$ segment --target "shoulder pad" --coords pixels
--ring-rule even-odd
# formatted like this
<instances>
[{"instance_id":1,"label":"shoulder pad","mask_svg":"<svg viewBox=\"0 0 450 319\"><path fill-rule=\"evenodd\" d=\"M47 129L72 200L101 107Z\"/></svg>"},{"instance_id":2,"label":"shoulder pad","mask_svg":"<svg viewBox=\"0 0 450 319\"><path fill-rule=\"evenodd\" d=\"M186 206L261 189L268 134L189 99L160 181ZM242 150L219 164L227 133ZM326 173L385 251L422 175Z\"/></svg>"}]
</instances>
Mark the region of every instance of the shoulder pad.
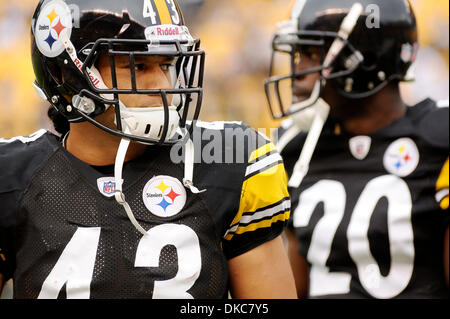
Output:
<instances>
[{"instance_id":1,"label":"shoulder pad","mask_svg":"<svg viewBox=\"0 0 450 319\"><path fill-rule=\"evenodd\" d=\"M34 173L45 161L53 152L55 147L49 143L49 138L53 135L45 130L41 130L27 137L21 136L8 139L0 138L0 193L15 191L23 188Z\"/></svg>"},{"instance_id":2,"label":"shoulder pad","mask_svg":"<svg viewBox=\"0 0 450 319\"><path fill-rule=\"evenodd\" d=\"M425 116L419 121L417 126L419 135L423 138L430 144L435 147L446 149L450 148L449 147L449 108L442 106L440 107L436 106L424 115Z\"/></svg>"},{"instance_id":3,"label":"shoulder pad","mask_svg":"<svg viewBox=\"0 0 450 319\"><path fill-rule=\"evenodd\" d=\"M255 130L245 123L239 122L203 122L196 122L192 138L195 145L202 145L202 155L211 153L214 158L210 159L216 162L233 163L247 163L258 149L271 143L271 140L264 134ZM220 149L220 154L218 154Z\"/></svg>"}]
</instances>

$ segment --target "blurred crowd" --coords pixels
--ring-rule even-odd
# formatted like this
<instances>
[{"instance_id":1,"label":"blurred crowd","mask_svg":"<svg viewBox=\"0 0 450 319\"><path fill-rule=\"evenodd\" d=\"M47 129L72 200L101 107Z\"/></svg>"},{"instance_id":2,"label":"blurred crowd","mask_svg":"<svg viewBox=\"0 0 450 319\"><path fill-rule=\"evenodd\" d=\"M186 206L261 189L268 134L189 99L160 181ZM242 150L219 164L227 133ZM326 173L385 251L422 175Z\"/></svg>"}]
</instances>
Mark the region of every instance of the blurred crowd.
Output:
<instances>
[{"instance_id":1,"label":"blurred crowd","mask_svg":"<svg viewBox=\"0 0 450 319\"><path fill-rule=\"evenodd\" d=\"M277 22L287 18L290 0L178 0L182 6L186 6L185 17L192 33L202 39L202 46L207 53L205 81L205 96L201 116L202 120L241 120L256 128L264 128L275 127L279 124L271 120L264 93L263 83L269 72L271 38ZM31 16L38 0L28 0L14 1L0 0L0 137L10 137L18 135L27 135L42 127L52 129L46 115L48 104L37 96L32 86L34 76L30 61L29 34ZM449 0L412 0L418 20L421 49L416 66L416 82L402 85L405 100L411 105L428 96L438 99L448 99L449 75Z\"/></svg>"}]
</instances>

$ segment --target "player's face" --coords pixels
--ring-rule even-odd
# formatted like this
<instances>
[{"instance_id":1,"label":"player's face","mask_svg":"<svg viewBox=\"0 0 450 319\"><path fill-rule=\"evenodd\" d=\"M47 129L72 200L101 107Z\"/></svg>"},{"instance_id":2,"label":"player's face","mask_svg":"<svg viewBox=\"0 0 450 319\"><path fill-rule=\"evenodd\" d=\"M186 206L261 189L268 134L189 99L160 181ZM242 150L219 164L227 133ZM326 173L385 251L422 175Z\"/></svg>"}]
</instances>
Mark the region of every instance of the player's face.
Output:
<instances>
[{"instance_id":1,"label":"player's face","mask_svg":"<svg viewBox=\"0 0 450 319\"><path fill-rule=\"evenodd\" d=\"M308 99L313 91L315 84L319 79L319 73L312 73L296 78L293 84L293 103L298 103ZM320 65L320 51L318 48L310 47L306 47L299 50L294 60L296 73L304 71L311 68L316 67Z\"/></svg>"},{"instance_id":2,"label":"player's face","mask_svg":"<svg viewBox=\"0 0 450 319\"><path fill-rule=\"evenodd\" d=\"M172 89L172 80L170 74L170 68L174 62L173 58L158 56L150 57L135 57L136 88L142 90ZM163 104L162 97L158 95L132 94L131 95L123 94L118 97L127 107L161 107ZM130 64L130 57L120 56L116 56L115 58L117 85L118 89L131 89L132 87ZM107 87L112 88L113 86L109 56L103 55L99 58L98 69ZM168 103L171 104L172 96L168 95Z\"/></svg>"}]
</instances>

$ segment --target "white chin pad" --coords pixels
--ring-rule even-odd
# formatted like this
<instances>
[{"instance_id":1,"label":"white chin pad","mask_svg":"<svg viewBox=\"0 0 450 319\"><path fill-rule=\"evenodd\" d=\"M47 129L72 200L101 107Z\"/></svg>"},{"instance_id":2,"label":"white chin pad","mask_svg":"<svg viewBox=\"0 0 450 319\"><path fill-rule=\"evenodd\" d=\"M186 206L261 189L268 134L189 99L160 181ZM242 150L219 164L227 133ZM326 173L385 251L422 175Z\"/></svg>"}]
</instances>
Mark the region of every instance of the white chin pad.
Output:
<instances>
[{"instance_id":1,"label":"white chin pad","mask_svg":"<svg viewBox=\"0 0 450 319\"><path fill-rule=\"evenodd\" d=\"M121 120L122 125L127 127L129 134L141 137L155 139L160 139L164 130L164 122L165 116L164 107L153 107L131 108L126 107L120 100L119 102L120 106ZM179 94L173 94L173 105L169 106L169 114L168 129L166 137L166 141L172 138L175 134L179 126L180 117L176 107L181 103L183 97ZM90 70L98 79L96 86L101 89L108 89L103 80L100 74L96 68L93 66ZM106 99L113 100L114 96L111 94L102 94L101 96ZM105 104L107 110L111 105ZM115 124L117 127L117 119L115 119Z\"/></svg>"},{"instance_id":2,"label":"white chin pad","mask_svg":"<svg viewBox=\"0 0 450 319\"><path fill-rule=\"evenodd\" d=\"M164 129L164 124L165 116L164 107L154 107L132 108L127 108L121 102L120 112L122 125L127 127L131 135L147 138L157 139L161 139ZM172 138L175 134L179 125L179 115L175 106L169 106L169 114L168 129L166 137L166 141ZM117 122L115 122L116 126Z\"/></svg>"}]
</instances>

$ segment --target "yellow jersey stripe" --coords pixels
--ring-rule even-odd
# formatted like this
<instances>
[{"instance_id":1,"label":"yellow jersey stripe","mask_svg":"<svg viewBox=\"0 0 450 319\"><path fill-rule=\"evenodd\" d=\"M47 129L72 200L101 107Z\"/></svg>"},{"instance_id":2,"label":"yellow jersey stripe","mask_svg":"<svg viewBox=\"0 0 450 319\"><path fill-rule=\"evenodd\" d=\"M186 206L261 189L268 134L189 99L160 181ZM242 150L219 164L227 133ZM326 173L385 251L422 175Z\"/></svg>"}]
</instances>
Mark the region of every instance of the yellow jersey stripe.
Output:
<instances>
[{"instance_id":1,"label":"yellow jersey stripe","mask_svg":"<svg viewBox=\"0 0 450 319\"><path fill-rule=\"evenodd\" d=\"M447 210L449 207L449 196L447 196L443 198L440 203L440 207L444 210Z\"/></svg>"},{"instance_id":2,"label":"yellow jersey stripe","mask_svg":"<svg viewBox=\"0 0 450 319\"><path fill-rule=\"evenodd\" d=\"M262 172L270 168L283 162L283 160L280 154L279 153L275 153L269 156L268 156L263 159L252 164L247 167L245 176L249 178L253 175L258 172Z\"/></svg>"},{"instance_id":3,"label":"yellow jersey stripe","mask_svg":"<svg viewBox=\"0 0 450 319\"><path fill-rule=\"evenodd\" d=\"M224 238L231 238L236 232L239 228L243 228L248 226L251 224L256 224L264 220L270 219L282 213L286 213L286 212L290 211L291 207L290 199L285 197L282 201L262 210L256 212L244 213L241 219L238 224L232 226L225 234Z\"/></svg>"},{"instance_id":4,"label":"yellow jersey stripe","mask_svg":"<svg viewBox=\"0 0 450 319\"><path fill-rule=\"evenodd\" d=\"M436 190L438 191L442 189L449 188L449 159L448 157L442 169L436 184Z\"/></svg>"},{"instance_id":5,"label":"yellow jersey stripe","mask_svg":"<svg viewBox=\"0 0 450 319\"><path fill-rule=\"evenodd\" d=\"M278 214L283 211L289 210L291 207L290 199L285 197L282 201L271 206L255 212L250 212L244 213L239 222L239 224L233 225L229 232L234 232L233 228L238 227L235 225L244 224L249 224L259 220L265 219Z\"/></svg>"},{"instance_id":6,"label":"yellow jersey stripe","mask_svg":"<svg viewBox=\"0 0 450 319\"><path fill-rule=\"evenodd\" d=\"M157 8L161 22L162 25L167 24L172 24L172 21L170 13L168 7L166 3L166 0L155 0L154 2Z\"/></svg>"},{"instance_id":7,"label":"yellow jersey stripe","mask_svg":"<svg viewBox=\"0 0 450 319\"><path fill-rule=\"evenodd\" d=\"M439 203L441 208L445 210L449 208L449 197L448 193L449 185L449 159L448 157L441 171L437 181L436 184L436 189L437 193L436 195L436 199Z\"/></svg>"},{"instance_id":8,"label":"yellow jersey stripe","mask_svg":"<svg viewBox=\"0 0 450 319\"><path fill-rule=\"evenodd\" d=\"M259 229L271 227L271 225L279 221L284 222L290 219L290 210L286 212L275 216L270 219L265 220L245 226L238 227L234 234L229 234L225 236L226 241L227 240L231 240L235 234L236 234L240 235L245 233L254 231Z\"/></svg>"},{"instance_id":9,"label":"yellow jersey stripe","mask_svg":"<svg viewBox=\"0 0 450 319\"><path fill-rule=\"evenodd\" d=\"M269 143L265 145L252 152L249 159L249 162L251 162L266 154L271 152L276 149L275 145L273 143Z\"/></svg>"},{"instance_id":10,"label":"yellow jersey stripe","mask_svg":"<svg viewBox=\"0 0 450 319\"><path fill-rule=\"evenodd\" d=\"M235 225L239 223L244 213L249 212L254 212L265 208L279 202L283 199L289 196L286 185L287 185L287 175L284 168L284 165L281 163L251 177L244 181L242 188L240 204L238 212L230 225Z\"/></svg>"}]
</instances>

